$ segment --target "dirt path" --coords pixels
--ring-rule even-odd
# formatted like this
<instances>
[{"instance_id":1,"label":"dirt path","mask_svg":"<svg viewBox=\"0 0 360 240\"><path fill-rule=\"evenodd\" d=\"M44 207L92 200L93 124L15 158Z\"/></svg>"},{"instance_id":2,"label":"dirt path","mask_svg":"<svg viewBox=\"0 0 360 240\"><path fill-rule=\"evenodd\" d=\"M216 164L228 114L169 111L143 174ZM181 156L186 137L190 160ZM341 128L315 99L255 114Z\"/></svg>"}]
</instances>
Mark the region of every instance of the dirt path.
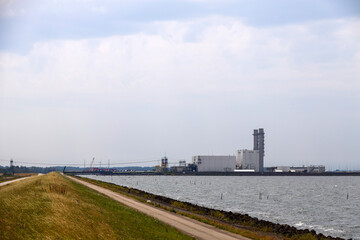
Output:
<instances>
[{"instance_id":1,"label":"dirt path","mask_svg":"<svg viewBox=\"0 0 360 240\"><path fill-rule=\"evenodd\" d=\"M18 178L14 180L11 180L0 183L0 186L2 186L15 182L26 179L27 178L29 177L21 177L23 178Z\"/></svg>"},{"instance_id":2,"label":"dirt path","mask_svg":"<svg viewBox=\"0 0 360 240\"><path fill-rule=\"evenodd\" d=\"M148 205L112 191L78 179L71 177L69 178L86 186L104 194L115 200L161 221L169 225L174 227L180 231L185 233L198 239L215 240L236 240L234 239L248 240L248 238L228 232L222 230L210 225L205 224L195 220L182 216Z\"/></svg>"}]
</instances>

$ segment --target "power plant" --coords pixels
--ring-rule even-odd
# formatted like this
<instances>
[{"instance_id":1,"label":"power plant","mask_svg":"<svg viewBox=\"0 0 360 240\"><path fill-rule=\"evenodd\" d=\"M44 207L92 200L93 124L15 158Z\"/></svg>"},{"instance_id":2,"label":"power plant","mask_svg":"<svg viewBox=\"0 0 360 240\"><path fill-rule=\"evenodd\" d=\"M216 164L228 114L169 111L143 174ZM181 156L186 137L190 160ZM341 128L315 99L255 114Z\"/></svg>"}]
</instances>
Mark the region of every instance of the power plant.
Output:
<instances>
[{"instance_id":1,"label":"power plant","mask_svg":"<svg viewBox=\"0 0 360 240\"><path fill-rule=\"evenodd\" d=\"M236 155L219 155L215 156L213 155L198 155L193 157L193 164L197 166L197 172L235 172L233 171L242 172L264 172L264 137L265 133L263 128L258 128L260 129L255 129L253 135L254 139L254 143L253 150L244 149L240 150L237 150Z\"/></svg>"}]
</instances>

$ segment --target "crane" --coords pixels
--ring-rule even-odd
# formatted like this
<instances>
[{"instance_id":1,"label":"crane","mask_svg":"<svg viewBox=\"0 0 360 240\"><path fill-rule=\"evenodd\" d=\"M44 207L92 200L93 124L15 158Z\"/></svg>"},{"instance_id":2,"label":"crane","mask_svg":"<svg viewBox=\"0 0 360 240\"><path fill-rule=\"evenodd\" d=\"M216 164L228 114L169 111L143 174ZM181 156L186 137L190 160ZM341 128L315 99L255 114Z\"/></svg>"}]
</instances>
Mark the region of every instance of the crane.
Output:
<instances>
[{"instance_id":1,"label":"crane","mask_svg":"<svg viewBox=\"0 0 360 240\"><path fill-rule=\"evenodd\" d=\"M90 165L90 170L92 170L93 162L94 164L95 157L93 157L93 158Z\"/></svg>"}]
</instances>

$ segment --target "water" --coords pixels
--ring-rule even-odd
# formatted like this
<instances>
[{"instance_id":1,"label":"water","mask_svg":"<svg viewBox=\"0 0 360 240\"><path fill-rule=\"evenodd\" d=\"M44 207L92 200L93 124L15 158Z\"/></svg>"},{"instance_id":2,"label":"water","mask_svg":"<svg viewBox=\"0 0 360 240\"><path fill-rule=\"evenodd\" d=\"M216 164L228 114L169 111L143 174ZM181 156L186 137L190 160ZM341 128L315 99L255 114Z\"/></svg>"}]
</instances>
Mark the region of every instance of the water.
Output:
<instances>
[{"instance_id":1,"label":"water","mask_svg":"<svg viewBox=\"0 0 360 240\"><path fill-rule=\"evenodd\" d=\"M101 176L87 175L86 177L113 183L124 186L136 188L144 191L182 201L190 202L202 206L228 211L237 212L277 223L292 225L300 229L313 229L317 232L337 237L360 239L360 176L311 176L307 177L287 176Z\"/></svg>"}]
</instances>

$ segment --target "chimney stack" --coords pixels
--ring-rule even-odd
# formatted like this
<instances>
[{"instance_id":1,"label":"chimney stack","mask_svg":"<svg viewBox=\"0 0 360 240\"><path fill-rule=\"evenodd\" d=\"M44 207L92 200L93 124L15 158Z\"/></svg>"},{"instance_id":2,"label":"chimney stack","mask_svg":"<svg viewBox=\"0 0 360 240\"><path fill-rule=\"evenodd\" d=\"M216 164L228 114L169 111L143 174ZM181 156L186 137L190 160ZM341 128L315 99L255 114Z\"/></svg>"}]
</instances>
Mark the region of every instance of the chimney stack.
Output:
<instances>
[{"instance_id":1,"label":"chimney stack","mask_svg":"<svg viewBox=\"0 0 360 240\"><path fill-rule=\"evenodd\" d=\"M253 150L258 150L259 149L258 140L258 130L256 129L254 129L254 134L253 132L254 140L254 145Z\"/></svg>"},{"instance_id":2,"label":"chimney stack","mask_svg":"<svg viewBox=\"0 0 360 240\"><path fill-rule=\"evenodd\" d=\"M254 139L254 150L259 150L259 171L262 172L263 172L264 164L264 133L265 135L263 127L258 129L254 129L254 135L253 133Z\"/></svg>"}]
</instances>

